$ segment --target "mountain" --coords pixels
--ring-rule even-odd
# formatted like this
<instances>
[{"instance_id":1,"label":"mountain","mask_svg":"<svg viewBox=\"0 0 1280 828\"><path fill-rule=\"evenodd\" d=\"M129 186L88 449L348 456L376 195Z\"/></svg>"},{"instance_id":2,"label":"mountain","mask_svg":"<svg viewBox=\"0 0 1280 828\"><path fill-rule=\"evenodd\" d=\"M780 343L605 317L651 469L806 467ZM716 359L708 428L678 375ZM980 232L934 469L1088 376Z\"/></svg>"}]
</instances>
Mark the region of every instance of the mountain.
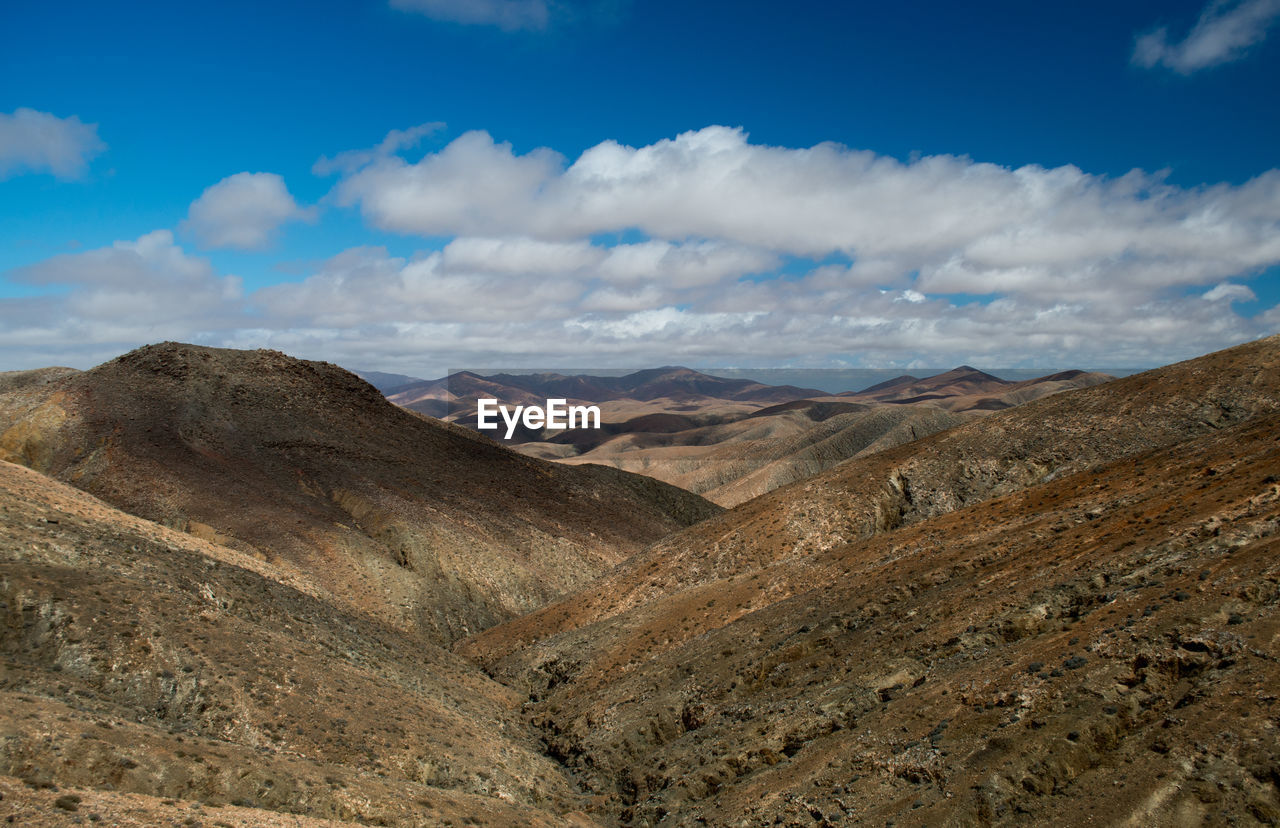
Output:
<instances>
[{"instance_id":1,"label":"mountain","mask_svg":"<svg viewBox=\"0 0 1280 828\"><path fill-rule=\"evenodd\" d=\"M397 390L388 397L396 404L426 413L440 410L439 401L453 403L454 420L474 422L474 403L478 397L491 397L508 406L545 402L547 398L564 398L576 403L600 403L620 400L662 403L668 406L710 399L736 402L769 404L824 394L820 391L789 386L771 386L750 380L714 377L691 369L670 366L639 371L622 376L566 375L555 373L520 374L500 373L484 377L464 370L439 379L420 382Z\"/></svg>"},{"instance_id":2,"label":"mountain","mask_svg":"<svg viewBox=\"0 0 1280 828\"><path fill-rule=\"evenodd\" d=\"M460 642L455 649L507 684L530 688L530 714L550 749L600 801L600 810L631 824L1038 824L1197 824L1233 815L1266 823L1280 818L1280 748L1270 723L1280 712L1274 634L1280 621L1280 441L1280 336L1191 361L1039 400L846 463L772 492L658 542L580 592Z\"/></svg>"},{"instance_id":3,"label":"mountain","mask_svg":"<svg viewBox=\"0 0 1280 828\"><path fill-rule=\"evenodd\" d=\"M621 422L609 422L606 414L601 429L564 431L554 435L518 429L515 440L524 453L569 464L599 463L655 477L704 496L723 506L730 507L848 460L908 442L983 415L1066 390L1091 386L1111 379L1108 375L1073 371L1015 383L963 366L924 380L904 376L859 392L743 408L725 399L694 414L646 414ZM786 398L803 390L780 386L770 392L752 391L759 399Z\"/></svg>"},{"instance_id":4,"label":"mountain","mask_svg":"<svg viewBox=\"0 0 1280 828\"><path fill-rule=\"evenodd\" d=\"M930 404L955 412L983 413L1007 408L1065 390L1088 387L1113 379L1110 375L1095 372L1067 371L1019 382L1008 381L968 366L960 366L947 372L923 379L907 375L855 392L846 392L837 396L859 402L895 404Z\"/></svg>"},{"instance_id":5,"label":"mountain","mask_svg":"<svg viewBox=\"0 0 1280 828\"><path fill-rule=\"evenodd\" d=\"M88 371L71 373L0 394L0 458L18 462L82 489L131 514L159 522L288 569L312 592L352 612L365 614L441 643L521 614L591 579L668 532L719 511L701 498L657 481L602 467L569 468L518 455L465 429L416 416L387 402L373 387L331 364L302 361L271 351L236 351L167 343L140 349Z\"/></svg>"},{"instance_id":6,"label":"mountain","mask_svg":"<svg viewBox=\"0 0 1280 828\"><path fill-rule=\"evenodd\" d=\"M701 413L671 412L615 439L679 440L686 431L725 428L766 456L770 439L791 449L757 470L812 452L815 467L826 460L808 431L829 426L833 454L850 453L858 439L893 441L921 415L962 423L855 457L722 511L690 493L612 468L556 465L519 455L465 429L398 409L347 371L271 353L151 345L84 373L61 369L0 375L0 453L0 507L0 818L23 824L698 826L777 825L1268 824L1280 821L1280 654L1280 336L1176 365L979 414L845 397L753 406L737 420L698 424Z\"/></svg>"}]
</instances>

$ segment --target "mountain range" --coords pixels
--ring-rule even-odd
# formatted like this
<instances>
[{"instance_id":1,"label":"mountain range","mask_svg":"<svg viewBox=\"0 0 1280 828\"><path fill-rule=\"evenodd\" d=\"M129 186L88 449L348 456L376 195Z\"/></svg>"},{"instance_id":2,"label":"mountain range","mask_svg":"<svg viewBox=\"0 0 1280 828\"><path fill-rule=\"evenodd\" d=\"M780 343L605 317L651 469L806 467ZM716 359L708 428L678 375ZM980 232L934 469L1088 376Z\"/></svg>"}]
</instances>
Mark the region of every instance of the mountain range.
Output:
<instances>
[{"instance_id":1,"label":"mountain range","mask_svg":"<svg viewBox=\"0 0 1280 828\"><path fill-rule=\"evenodd\" d=\"M529 455L573 465L601 464L650 476L702 495L726 508L849 459L922 437L966 420L1064 390L1087 387L1112 378L1105 374L1070 371L1014 383L966 366L927 378L904 376L862 390L832 394L816 389L768 385L750 380L721 378L680 367L659 368L616 377L553 374L497 374L486 377L467 372L391 390L387 397L399 405L474 428L477 398L491 397L508 406L545 404L546 398L563 397L575 404L600 404L601 429L548 430L517 427L509 444Z\"/></svg>"},{"instance_id":2,"label":"mountain range","mask_svg":"<svg viewBox=\"0 0 1280 828\"><path fill-rule=\"evenodd\" d=\"M908 377L856 394L769 400L767 388L710 386L699 376L647 377L654 398L616 397L617 408L693 404L671 416L724 420L617 433L579 457L618 441L727 428L760 456L728 485L796 456L805 460L727 510L670 483L591 463L548 462L391 404L376 388L338 367L266 351L230 351L170 343L142 348L86 372L57 368L0 375L0 816L32 824L684 825L1267 824L1280 820L1280 567L1280 336L1106 383L1082 374L997 386L968 368L923 381Z\"/></svg>"}]
</instances>

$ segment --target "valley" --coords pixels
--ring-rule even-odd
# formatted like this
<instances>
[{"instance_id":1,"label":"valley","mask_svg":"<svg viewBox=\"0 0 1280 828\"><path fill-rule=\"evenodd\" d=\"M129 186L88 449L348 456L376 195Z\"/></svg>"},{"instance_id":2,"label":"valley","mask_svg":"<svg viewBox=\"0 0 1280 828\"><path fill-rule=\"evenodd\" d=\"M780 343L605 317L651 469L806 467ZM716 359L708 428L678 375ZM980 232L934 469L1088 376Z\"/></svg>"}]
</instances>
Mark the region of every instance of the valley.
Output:
<instances>
[{"instance_id":1,"label":"valley","mask_svg":"<svg viewBox=\"0 0 1280 828\"><path fill-rule=\"evenodd\" d=\"M60 368L0 375L0 815L35 824L897 825L1064 824L1273 824L1280 819L1280 336L1120 379L1068 373L1028 384L989 379L969 367L926 380L908 377L858 394L813 394L662 369L610 401L564 387L572 378L491 396L524 405L558 383L566 399L598 403L615 429L597 444L572 431L564 441L524 440L521 453L455 425L392 405L373 387L329 363L309 363L269 351L229 351L171 343L139 349L84 373ZM474 378L477 391L495 391L494 378Z\"/></svg>"}]
</instances>

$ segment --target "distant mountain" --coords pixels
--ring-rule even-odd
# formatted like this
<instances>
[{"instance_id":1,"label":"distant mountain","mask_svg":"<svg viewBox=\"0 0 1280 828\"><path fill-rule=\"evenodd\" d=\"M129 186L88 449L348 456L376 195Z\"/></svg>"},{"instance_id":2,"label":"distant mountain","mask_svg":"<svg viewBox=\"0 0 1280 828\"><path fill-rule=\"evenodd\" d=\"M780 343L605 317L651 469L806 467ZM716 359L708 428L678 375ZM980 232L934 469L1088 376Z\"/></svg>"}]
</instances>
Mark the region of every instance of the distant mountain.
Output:
<instances>
[{"instance_id":1,"label":"distant mountain","mask_svg":"<svg viewBox=\"0 0 1280 828\"><path fill-rule=\"evenodd\" d=\"M789 386L771 386L749 380L719 378L682 367L665 367L644 370L617 377L586 375L564 375L556 373L520 374L502 373L484 377L470 372L460 372L436 380L422 381L395 390L388 397L394 403L436 417L443 401L455 415L451 419L474 422L474 402L481 397L495 398L504 405L543 404L547 398L563 398L578 403L599 403L621 400L649 401L666 400L676 404L712 400L748 403L777 403L825 393L820 391Z\"/></svg>"},{"instance_id":2,"label":"distant mountain","mask_svg":"<svg viewBox=\"0 0 1280 828\"><path fill-rule=\"evenodd\" d=\"M904 376L859 392L801 400L792 396L813 391L786 386L737 389L749 399L700 397L696 406L680 406L671 397L662 401L671 408L687 408L689 413L647 413L617 422L606 415L602 429L556 432L517 430L512 442L527 454L572 464L597 463L649 475L702 495L727 508L783 485L829 468L848 459L889 448L981 416L1071 388L1086 387L1112 379L1106 375L1071 371L1019 382L1007 381L967 366L960 367L927 379ZM607 413L630 413L635 408L613 400ZM699 379L699 387L716 387Z\"/></svg>"},{"instance_id":3,"label":"distant mountain","mask_svg":"<svg viewBox=\"0 0 1280 828\"><path fill-rule=\"evenodd\" d=\"M855 392L845 392L837 396L860 402L898 404L896 405L927 403L955 412L987 412L1006 408L1063 390L1086 387L1113 379L1110 375L1080 371L1067 371L1019 382L1009 381L968 366L960 366L950 371L923 379L907 375Z\"/></svg>"},{"instance_id":4,"label":"distant mountain","mask_svg":"<svg viewBox=\"0 0 1280 828\"><path fill-rule=\"evenodd\" d=\"M603 464L657 478L699 494L727 508L791 482L807 477L853 457L889 448L965 422L965 418L928 406L869 406L850 403L802 400L771 406L730 422L704 425L679 415L647 415L599 432L583 431L568 432L549 443L532 443L519 447L526 453L571 464ZM574 447L579 454L561 450Z\"/></svg>"}]
</instances>

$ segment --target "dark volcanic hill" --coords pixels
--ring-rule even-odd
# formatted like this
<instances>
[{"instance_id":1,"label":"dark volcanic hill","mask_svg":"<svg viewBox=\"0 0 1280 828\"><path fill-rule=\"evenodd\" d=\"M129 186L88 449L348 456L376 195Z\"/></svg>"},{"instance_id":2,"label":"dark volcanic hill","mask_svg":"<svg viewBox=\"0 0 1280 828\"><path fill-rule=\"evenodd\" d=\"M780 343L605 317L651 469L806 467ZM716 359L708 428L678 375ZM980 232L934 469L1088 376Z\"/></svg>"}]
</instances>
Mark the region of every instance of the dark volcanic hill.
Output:
<instances>
[{"instance_id":1,"label":"dark volcanic hill","mask_svg":"<svg viewBox=\"0 0 1280 828\"><path fill-rule=\"evenodd\" d=\"M74 485L122 509L288 568L312 590L343 606L444 641L519 615L578 585L665 534L718 511L699 497L649 479L599 467L568 468L521 456L463 429L413 415L388 403L373 387L331 364L296 360L272 351L233 351L167 343L140 349L91 370L31 383L0 395L0 458L14 460Z\"/></svg>"},{"instance_id":2,"label":"dark volcanic hill","mask_svg":"<svg viewBox=\"0 0 1280 828\"><path fill-rule=\"evenodd\" d=\"M1037 401L847 463L765 495L655 544L576 595L460 643L457 648L507 683L531 688L531 715L552 748L624 824L1082 824L1273 824L1280 816L1280 480L1280 336L1192 361Z\"/></svg>"}]
</instances>

